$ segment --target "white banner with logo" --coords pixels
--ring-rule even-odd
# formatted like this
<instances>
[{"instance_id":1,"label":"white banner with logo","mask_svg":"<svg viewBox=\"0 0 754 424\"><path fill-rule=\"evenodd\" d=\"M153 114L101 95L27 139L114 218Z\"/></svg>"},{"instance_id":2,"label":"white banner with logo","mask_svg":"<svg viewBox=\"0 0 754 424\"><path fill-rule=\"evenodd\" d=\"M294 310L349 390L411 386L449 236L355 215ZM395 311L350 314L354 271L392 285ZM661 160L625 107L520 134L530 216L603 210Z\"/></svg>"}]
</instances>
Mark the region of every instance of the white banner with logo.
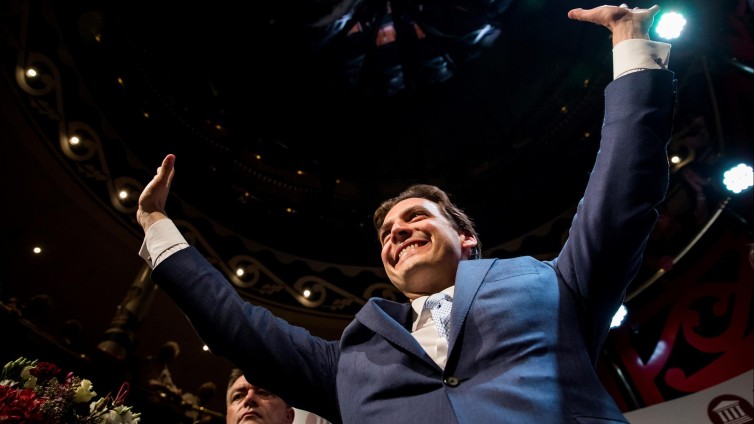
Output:
<instances>
[{"instance_id":1,"label":"white banner with logo","mask_svg":"<svg viewBox=\"0 0 754 424\"><path fill-rule=\"evenodd\" d=\"M696 393L645 408L628 412L624 414L631 424L737 424L754 423L754 369L747 372L718 385Z\"/></svg>"}]
</instances>

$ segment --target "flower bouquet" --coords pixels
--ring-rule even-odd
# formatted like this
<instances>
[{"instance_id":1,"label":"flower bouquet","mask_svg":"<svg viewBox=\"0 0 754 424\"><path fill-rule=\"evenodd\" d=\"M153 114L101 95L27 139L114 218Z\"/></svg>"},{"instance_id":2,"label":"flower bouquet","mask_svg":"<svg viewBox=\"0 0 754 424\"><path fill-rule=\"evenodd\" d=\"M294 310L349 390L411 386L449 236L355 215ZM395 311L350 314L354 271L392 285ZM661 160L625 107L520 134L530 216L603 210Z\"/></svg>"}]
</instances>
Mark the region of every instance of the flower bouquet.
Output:
<instances>
[{"instance_id":1,"label":"flower bouquet","mask_svg":"<svg viewBox=\"0 0 754 424\"><path fill-rule=\"evenodd\" d=\"M133 412L131 408L123 404L128 391L128 383L124 383L115 399L109 395L98 398L90 380L80 378L72 373L63 374L62 370L52 363L28 359L22 357L5 365L0 376L0 421L4 424L28 423L71 424L137 424L141 414Z\"/></svg>"}]
</instances>

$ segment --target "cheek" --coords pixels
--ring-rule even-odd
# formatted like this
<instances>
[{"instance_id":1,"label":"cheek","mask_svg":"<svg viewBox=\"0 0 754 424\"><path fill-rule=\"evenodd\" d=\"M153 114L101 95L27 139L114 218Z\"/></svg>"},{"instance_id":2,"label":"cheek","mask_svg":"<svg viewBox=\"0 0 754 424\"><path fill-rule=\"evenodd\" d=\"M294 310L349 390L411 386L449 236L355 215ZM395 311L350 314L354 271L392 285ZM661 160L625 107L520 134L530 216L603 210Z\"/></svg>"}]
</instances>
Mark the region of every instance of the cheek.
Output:
<instances>
[{"instance_id":1,"label":"cheek","mask_svg":"<svg viewBox=\"0 0 754 424\"><path fill-rule=\"evenodd\" d=\"M259 402L260 407L264 409L273 413L278 413L278 411L285 411L285 405L282 401L278 400L264 400Z\"/></svg>"},{"instance_id":2,"label":"cheek","mask_svg":"<svg viewBox=\"0 0 754 424\"><path fill-rule=\"evenodd\" d=\"M382 247L380 256L383 263L387 263L388 262L389 254L389 247L390 246L386 245Z\"/></svg>"}]
</instances>

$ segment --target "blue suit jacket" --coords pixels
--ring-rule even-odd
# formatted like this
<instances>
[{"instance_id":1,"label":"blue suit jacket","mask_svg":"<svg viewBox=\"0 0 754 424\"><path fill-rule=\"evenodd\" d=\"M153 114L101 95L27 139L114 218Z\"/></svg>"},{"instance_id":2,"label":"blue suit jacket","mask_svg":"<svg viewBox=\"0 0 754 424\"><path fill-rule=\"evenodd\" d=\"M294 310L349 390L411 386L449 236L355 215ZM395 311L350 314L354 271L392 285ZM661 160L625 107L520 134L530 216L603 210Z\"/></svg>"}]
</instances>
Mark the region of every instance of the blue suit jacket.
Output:
<instances>
[{"instance_id":1,"label":"blue suit jacket","mask_svg":"<svg viewBox=\"0 0 754 424\"><path fill-rule=\"evenodd\" d=\"M448 361L444 371L439 368L411 335L411 305L373 298L360 310L339 341L325 341L272 315L269 311L243 301L229 282L192 247L170 256L153 271L153 279L176 301L213 352L230 360L245 371L250 381L282 396L292 405L315 413L333 422L362 423L599 423L626 422L621 413L600 382L594 367L613 315L621 303L625 289L638 270L645 245L657 216L655 208L664 198L668 182L667 143L670 138L675 97L673 73L659 70L633 73L612 82L606 89L606 106L600 150L584 196L580 202L565 245L556 259L543 262L530 257L462 261L457 274L451 318Z\"/></svg>"}]
</instances>

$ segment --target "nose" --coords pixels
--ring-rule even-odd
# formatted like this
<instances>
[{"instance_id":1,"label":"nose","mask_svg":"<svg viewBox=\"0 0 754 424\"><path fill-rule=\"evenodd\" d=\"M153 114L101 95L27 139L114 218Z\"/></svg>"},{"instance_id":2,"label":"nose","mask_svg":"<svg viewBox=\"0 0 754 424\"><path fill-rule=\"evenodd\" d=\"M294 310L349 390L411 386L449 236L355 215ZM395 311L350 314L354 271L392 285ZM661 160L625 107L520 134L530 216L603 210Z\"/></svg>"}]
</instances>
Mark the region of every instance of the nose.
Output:
<instances>
[{"instance_id":1,"label":"nose","mask_svg":"<svg viewBox=\"0 0 754 424\"><path fill-rule=\"evenodd\" d=\"M247 391L246 396L244 399L244 405L247 406L251 406L253 407L258 406L257 395L256 390L253 388L249 388Z\"/></svg>"},{"instance_id":2,"label":"nose","mask_svg":"<svg viewBox=\"0 0 754 424\"><path fill-rule=\"evenodd\" d=\"M401 220L397 220L393 223L393 227L391 229L391 238L394 244L400 244L411 236L411 228L407 222Z\"/></svg>"}]
</instances>

